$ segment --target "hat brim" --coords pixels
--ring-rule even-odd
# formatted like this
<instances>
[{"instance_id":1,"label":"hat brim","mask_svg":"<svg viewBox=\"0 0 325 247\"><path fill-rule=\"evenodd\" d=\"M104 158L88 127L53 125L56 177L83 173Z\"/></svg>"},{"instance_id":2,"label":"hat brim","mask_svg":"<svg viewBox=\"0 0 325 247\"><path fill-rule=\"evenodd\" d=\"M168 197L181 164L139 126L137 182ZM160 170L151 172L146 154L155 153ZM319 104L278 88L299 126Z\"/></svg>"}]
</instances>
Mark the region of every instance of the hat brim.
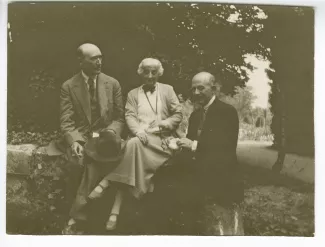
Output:
<instances>
[{"instance_id":1,"label":"hat brim","mask_svg":"<svg viewBox=\"0 0 325 247\"><path fill-rule=\"evenodd\" d=\"M99 162L103 163L110 162L114 162L119 161L122 157L126 142L122 140L121 143L121 149L118 155L114 156L106 157L104 157L98 154L96 150L96 143L99 137L94 137L96 138L91 138L91 139L87 141L84 147L85 153L92 159Z\"/></svg>"}]
</instances>

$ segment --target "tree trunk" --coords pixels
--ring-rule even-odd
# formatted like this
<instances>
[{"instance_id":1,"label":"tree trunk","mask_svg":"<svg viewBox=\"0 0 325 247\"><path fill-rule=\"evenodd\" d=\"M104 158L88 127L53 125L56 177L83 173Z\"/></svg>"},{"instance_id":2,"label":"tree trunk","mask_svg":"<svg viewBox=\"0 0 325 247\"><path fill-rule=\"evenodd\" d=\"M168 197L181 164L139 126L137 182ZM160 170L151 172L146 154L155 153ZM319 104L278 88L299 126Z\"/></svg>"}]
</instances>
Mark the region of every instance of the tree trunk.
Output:
<instances>
[{"instance_id":1,"label":"tree trunk","mask_svg":"<svg viewBox=\"0 0 325 247\"><path fill-rule=\"evenodd\" d=\"M266 122L267 118L267 109L265 109L264 112L264 130L266 136L267 134L267 120Z\"/></svg>"},{"instance_id":2,"label":"tree trunk","mask_svg":"<svg viewBox=\"0 0 325 247\"><path fill-rule=\"evenodd\" d=\"M279 143L277 143L278 156L276 161L272 168L273 172L280 173L283 168L286 153L285 149L286 143L285 126L286 118L285 101L285 97L283 87L281 87L278 82L277 85L278 96L279 101L277 105L278 109L278 113L280 114L280 139Z\"/></svg>"}]
</instances>

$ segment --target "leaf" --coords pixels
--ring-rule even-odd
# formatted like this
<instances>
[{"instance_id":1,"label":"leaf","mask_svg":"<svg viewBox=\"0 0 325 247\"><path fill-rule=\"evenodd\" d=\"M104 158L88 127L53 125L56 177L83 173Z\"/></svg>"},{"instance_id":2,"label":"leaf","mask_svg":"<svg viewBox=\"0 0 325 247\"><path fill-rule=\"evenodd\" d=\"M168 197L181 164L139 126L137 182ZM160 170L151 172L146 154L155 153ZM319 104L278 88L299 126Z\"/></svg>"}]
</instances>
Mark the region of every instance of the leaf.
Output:
<instances>
[{"instance_id":1,"label":"leaf","mask_svg":"<svg viewBox=\"0 0 325 247\"><path fill-rule=\"evenodd\" d=\"M294 216L291 216L291 220L292 219L296 221L298 220L298 218Z\"/></svg>"},{"instance_id":2,"label":"leaf","mask_svg":"<svg viewBox=\"0 0 325 247\"><path fill-rule=\"evenodd\" d=\"M57 194L61 192L63 190L61 189L57 189L53 192Z\"/></svg>"}]
</instances>

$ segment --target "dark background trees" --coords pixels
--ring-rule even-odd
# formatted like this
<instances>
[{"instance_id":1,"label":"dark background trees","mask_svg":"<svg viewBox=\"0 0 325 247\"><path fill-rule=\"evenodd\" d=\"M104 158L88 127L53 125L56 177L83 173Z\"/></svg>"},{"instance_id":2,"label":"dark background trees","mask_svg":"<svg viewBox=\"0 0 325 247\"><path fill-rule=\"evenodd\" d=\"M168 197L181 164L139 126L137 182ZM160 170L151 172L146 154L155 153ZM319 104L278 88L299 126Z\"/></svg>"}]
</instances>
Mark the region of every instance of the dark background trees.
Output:
<instances>
[{"instance_id":1,"label":"dark background trees","mask_svg":"<svg viewBox=\"0 0 325 247\"><path fill-rule=\"evenodd\" d=\"M238 6L214 4L150 3L39 3L35 4L23 3L10 3L9 7L10 39L8 45L8 104L9 119L8 126L20 126L33 131L38 130L42 131L56 129L58 125L58 93L61 84L79 70L75 54L77 46L85 42L92 42L100 47L104 56L103 71L119 80L125 93L139 84L139 79L136 72L139 63L145 56L155 56L162 61L165 71L161 81L173 85L176 91L186 96L190 78L199 71L206 70L216 75L223 83L223 91L227 94L233 93L235 86L244 86L248 78L243 66L250 68L242 56L248 53L263 54L265 51L255 37L255 33L262 32L257 28L261 20L257 16L260 10L253 6ZM230 18L238 14L238 18ZM19 119L20 124L16 124Z\"/></svg>"},{"instance_id":2,"label":"dark background trees","mask_svg":"<svg viewBox=\"0 0 325 247\"><path fill-rule=\"evenodd\" d=\"M92 42L100 47L104 55L103 72L120 80L124 95L140 83L136 71L139 63L145 56L154 56L161 60L165 69L161 82L173 85L177 93L182 93L186 98L191 77L196 73L203 70L213 73L223 84L223 94L233 96L236 92L236 88L243 88L248 79L247 70L253 67L245 61L245 55L252 54L271 61L271 66L275 71L267 71L272 80L270 102L273 115L272 130L275 135L275 144L280 144L282 109L285 109L286 142L295 150L313 150L313 10L309 8L302 8L246 5L234 5L203 3L198 4L188 3L40 3L10 3L8 9L8 130L40 132L58 130L59 89L62 83L78 71L75 52L77 47L84 42Z\"/></svg>"},{"instance_id":3,"label":"dark background trees","mask_svg":"<svg viewBox=\"0 0 325 247\"><path fill-rule=\"evenodd\" d=\"M314 155L314 51L314 10L311 8L301 8L293 7L285 9L273 7L263 9L269 18L265 19L265 25L263 43L271 49L272 53L270 57L271 65L271 69L267 71L269 77L272 81L269 101L271 105L271 109L274 115L272 122L272 130L275 135L275 145L279 146L284 145L284 151L289 152L295 152L301 154Z\"/></svg>"}]
</instances>

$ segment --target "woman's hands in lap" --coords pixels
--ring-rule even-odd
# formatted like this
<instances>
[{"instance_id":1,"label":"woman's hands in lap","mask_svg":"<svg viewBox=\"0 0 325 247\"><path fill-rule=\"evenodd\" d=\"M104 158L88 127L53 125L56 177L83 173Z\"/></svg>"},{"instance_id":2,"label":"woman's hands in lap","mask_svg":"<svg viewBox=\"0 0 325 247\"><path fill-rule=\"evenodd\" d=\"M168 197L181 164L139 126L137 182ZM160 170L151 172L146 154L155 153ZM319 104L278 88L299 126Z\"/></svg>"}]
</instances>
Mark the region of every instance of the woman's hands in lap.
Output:
<instances>
[{"instance_id":1,"label":"woman's hands in lap","mask_svg":"<svg viewBox=\"0 0 325 247\"><path fill-rule=\"evenodd\" d=\"M142 144L147 145L148 143L148 138L146 133L144 132L140 132L136 134L136 135L142 143Z\"/></svg>"},{"instance_id":2,"label":"woman's hands in lap","mask_svg":"<svg viewBox=\"0 0 325 247\"><path fill-rule=\"evenodd\" d=\"M160 128L163 130L169 130L169 126L167 122L166 124L166 121L163 120L159 121L155 120L153 121L152 121L148 127L149 129Z\"/></svg>"}]
</instances>

